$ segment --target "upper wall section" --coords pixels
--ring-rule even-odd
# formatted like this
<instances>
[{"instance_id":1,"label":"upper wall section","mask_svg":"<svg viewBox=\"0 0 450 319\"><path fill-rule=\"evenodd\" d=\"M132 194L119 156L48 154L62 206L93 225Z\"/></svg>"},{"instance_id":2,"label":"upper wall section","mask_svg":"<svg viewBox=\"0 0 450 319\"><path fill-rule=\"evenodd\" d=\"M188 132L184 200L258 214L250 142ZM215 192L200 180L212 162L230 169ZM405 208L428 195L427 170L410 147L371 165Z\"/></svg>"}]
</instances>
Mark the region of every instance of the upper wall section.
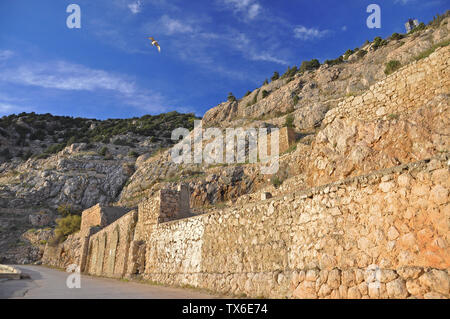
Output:
<instances>
[{"instance_id":1,"label":"upper wall section","mask_svg":"<svg viewBox=\"0 0 450 319\"><path fill-rule=\"evenodd\" d=\"M413 110L424 105L435 96L441 94L450 94L450 80L449 74L450 64L450 46L446 46L438 49L427 58L414 62L404 67L373 85L364 94L355 97L351 96L339 103L337 107L331 110L326 115L322 125L330 124L336 117L351 117L364 120L372 120L402 113L408 113Z\"/></svg>"},{"instance_id":2,"label":"upper wall section","mask_svg":"<svg viewBox=\"0 0 450 319\"><path fill-rule=\"evenodd\" d=\"M82 212L82 216L81 229L81 233L87 233L91 227L97 226L104 227L110 224L118 219L128 212L129 210L125 208L119 207L107 207L100 205L102 204L98 204Z\"/></svg>"}]
</instances>

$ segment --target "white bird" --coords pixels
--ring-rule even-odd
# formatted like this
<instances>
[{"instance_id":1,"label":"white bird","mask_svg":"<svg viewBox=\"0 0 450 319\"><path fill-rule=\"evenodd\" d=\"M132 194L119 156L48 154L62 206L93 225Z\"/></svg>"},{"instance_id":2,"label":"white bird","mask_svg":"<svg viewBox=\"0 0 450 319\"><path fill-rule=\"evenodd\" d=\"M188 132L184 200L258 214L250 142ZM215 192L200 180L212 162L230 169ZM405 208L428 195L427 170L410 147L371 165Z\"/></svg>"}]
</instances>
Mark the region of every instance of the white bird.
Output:
<instances>
[{"instance_id":1,"label":"white bird","mask_svg":"<svg viewBox=\"0 0 450 319\"><path fill-rule=\"evenodd\" d=\"M149 38L152 42L152 45L157 47L158 51L161 52L161 49L159 43L152 37L148 37L148 40Z\"/></svg>"}]
</instances>

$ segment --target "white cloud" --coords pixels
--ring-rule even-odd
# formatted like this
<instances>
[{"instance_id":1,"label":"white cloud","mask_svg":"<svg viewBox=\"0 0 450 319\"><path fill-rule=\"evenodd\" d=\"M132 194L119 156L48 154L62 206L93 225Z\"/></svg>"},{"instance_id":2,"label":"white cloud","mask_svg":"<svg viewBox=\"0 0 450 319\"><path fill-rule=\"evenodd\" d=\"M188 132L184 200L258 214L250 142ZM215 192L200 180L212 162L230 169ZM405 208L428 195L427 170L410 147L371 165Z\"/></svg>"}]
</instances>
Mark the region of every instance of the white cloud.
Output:
<instances>
[{"instance_id":1,"label":"white cloud","mask_svg":"<svg viewBox=\"0 0 450 319\"><path fill-rule=\"evenodd\" d=\"M194 30L193 26L188 22L175 19L171 18L167 15L163 15L165 16L162 16L159 23L163 30L166 34L170 35L178 33L192 33Z\"/></svg>"},{"instance_id":2,"label":"white cloud","mask_svg":"<svg viewBox=\"0 0 450 319\"><path fill-rule=\"evenodd\" d=\"M309 40L321 38L328 34L330 32L327 30L320 30L316 28L308 28L304 26L299 25L294 28L294 37L303 40Z\"/></svg>"},{"instance_id":3,"label":"white cloud","mask_svg":"<svg viewBox=\"0 0 450 319\"><path fill-rule=\"evenodd\" d=\"M226 7L231 8L234 12L239 13L243 13L248 19L252 20L258 16L261 13L262 7L258 1L254 0L222 0L222 2Z\"/></svg>"},{"instance_id":4,"label":"white cloud","mask_svg":"<svg viewBox=\"0 0 450 319\"><path fill-rule=\"evenodd\" d=\"M415 2L415 0L395 0L394 3L399 3L403 5L406 5L410 3Z\"/></svg>"},{"instance_id":5,"label":"white cloud","mask_svg":"<svg viewBox=\"0 0 450 319\"><path fill-rule=\"evenodd\" d=\"M33 86L48 89L54 89L70 91L81 91L98 92L102 90L109 91L117 98L124 103L144 109L148 111L156 111L161 112L165 110L163 106L163 97L159 94L139 87L127 76L118 74L114 74L103 70L93 69L80 65L61 61L53 63L37 63L18 66L20 67L4 70L0 75L0 81L2 82L28 86ZM7 104L3 104L5 109Z\"/></svg>"},{"instance_id":6,"label":"white cloud","mask_svg":"<svg viewBox=\"0 0 450 319\"><path fill-rule=\"evenodd\" d=\"M2 61L10 59L14 54L14 52L10 50L0 50L0 61Z\"/></svg>"},{"instance_id":7,"label":"white cloud","mask_svg":"<svg viewBox=\"0 0 450 319\"><path fill-rule=\"evenodd\" d=\"M276 57L272 54L267 51L262 50L257 48L253 41L248 38L244 33L239 33L237 34L232 34L230 38L228 38L225 42L229 43L232 47L243 53L246 58L253 61L260 61L271 62L284 65L289 65L286 61Z\"/></svg>"},{"instance_id":8,"label":"white cloud","mask_svg":"<svg viewBox=\"0 0 450 319\"><path fill-rule=\"evenodd\" d=\"M340 29L343 31L347 31L347 26L344 26Z\"/></svg>"},{"instance_id":9,"label":"white cloud","mask_svg":"<svg viewBox=\"0 0 450 319\"><path fill-rule=\"evenodd\" d=\"M136 14L141 12L142 10L142 2L139 0L136 1L128 4L128 7L133 14Z\"/></svg>"},{"instance_id":10,"label":"white cloud","mask_svg":"<svg viewBox=\"0 0 450 319\"><path fill-rule=\"evenodd\" d=\"M133 92L133 85L120 77L111 74L105 71L92 69L83 66L60 61L55 63L45 63L19 66L18 68L4 71L0 77L1 80L18 84L35 86L65 90L82 90L93 91L101 89L117 91L123 94L128 94Z\"/></svg>"},{"instance_id":11,"label":"white cloud","mask_svg":"<svg viewBox=\"0 0 450 319\"><path fill-rule=\"evenodd\" d=\"M0 101L0 114L10 114L14 113L27 112L31 111L31 108L18 105L14 104L6 103Z\"/></svg>"}]
</instances>

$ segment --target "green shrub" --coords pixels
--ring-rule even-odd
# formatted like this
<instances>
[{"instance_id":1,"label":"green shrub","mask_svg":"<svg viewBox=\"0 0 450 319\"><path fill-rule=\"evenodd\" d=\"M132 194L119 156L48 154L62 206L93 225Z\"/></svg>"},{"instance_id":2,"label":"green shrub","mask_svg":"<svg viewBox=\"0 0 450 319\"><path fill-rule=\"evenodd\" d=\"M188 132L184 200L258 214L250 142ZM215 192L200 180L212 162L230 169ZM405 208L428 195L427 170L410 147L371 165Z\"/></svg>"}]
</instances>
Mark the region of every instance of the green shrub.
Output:
<instances>
[{"instance_id":1,"label":"green shrub","mask_svg":"<svg viewBox=\"0 0 450 319\"><path fill-rule=\"evenodd\" d=\"M343 59L346 60L354 53L354 51L350 49L348 49L344 54Z\"/></svg>"},{"instance_id":2,"label":"green shrub","mask_svg":"<svg viewBox=\"0 0 450 319\"><path fill-rule=\"evenodd\" d=\"M272 185L276 188L280 187L281 186L283 182L278 176L275 176L271 178Z\"/></svg>"},{"instance_id":3,"label":"green shrub","mask_svg":"<svg viewBox=\"0 0 450 319\"><path fill-rule=\"evenodd\" d=\"M55 229L54 234L53 242L59 243L62 242L67 239L68 236L75 233L80 230L81 222L81 217L77 215L69 215L65 217L57 219L56 222L57 225Z\"/></svg>"},{"instance_id":4,"label":"green shrub","mask_svg":"<svg viewBox=\"0 0 450 319\"><path fill-rule=\"evenodd\" d=\"M292 99L293 99L293 104L296 105L298 104L299 100L299 96L298 95L294 95Z\"/></svg>"},{"instance_id":5,"label":"green shrub","mask_svg":"<svg viewBox=\"0 0 450 319\"><path fill-rule=\"evenodd\" d=\"M99 155L103 156L107 156L106 155L109 151L109 150L105 145L104 148L103 146L99 152Z\"/></svg>"},{"instance_id":6,"label":"green shrub","mask_svg":"<svg viewBox=\"0 0 450 319\"><path fill-rule=\"evenodd\" d=\"M341 56L336 59L332 60L325 60L324 64L328 64L329 66L336 65L342 63L344 59L343 56Z\"/></svg>"},{"instance_id":7,"label":"green shrub","mask_svg":"<svg viewBox=\"0 0 450 319\"><path fill-rule=\"evenodd\" d=\"M390 60L386 65L386 69L385 67L384 73L387 75L391 74L397 70L401 67L401 63L397 60Z\"/></svg>"},{"instance_id":8,"label":"green shrub","mask_svg":"<svg viewBox=\"0 0 450 319\"><path fill-rule=\"evenodd\" d=\"M236 101L236 97L233 95L234 94L230 92L228 95L227 99L229 102L233 102Z\"/></svg>"},{"instance_id":9,"label":"green shrub","mask_svg":"<svg viewBox=\"0 0 450 319\"><path fill-rule=\"evenodd\" d=\"M264 90L262 92L262 98L267 98L265 97L269 96L270 93L268 91Z\"/></svg>"},{"instance_id":10,"label":"green shrub","mask_svg":"<svg viewBox=\"0 0 450 319\"><path fill-rule=\"evenodd\" d=\"M279 74L276 70L271 78L271 81L275 81L279 79L280 77L280 75Z\"/></svg>"},{"instance_id":11,"label":"green shrub","mask_svg":"<svg viewBox=\"0 0 450 319\"><path fill-rule=\"evenodd\" d=\"M393 33L390 37L391 40L400 40L404 38L404 35L402 35L398 33Z\"/></svg>"},{"instance_id":12,"label":"green shrub","mask_svg":"<svg viewBox=\"0 0 450 319\"><path fill-rule=\"evenodd\" d=\"M387 41L383 39L380 37L376 37L374 40L373 46L372 46L374 50L376 50L381 47L387 44Z\"/></svg>"},{"instance_id":13,"label":"green shrub","mask_svg":"<svg viewBox=\"0 0 450 319\"><path fill-rule=\"evenodd\" d=\"M426 26L422 21L418 26L413 29L408 33L409 35L426 29Z\"/></svg>"},{"instance_id":14,"label":"green shrub","mask_svg":"<svg viewBox=\"0 0 450 319\"><path fill-rule=\"evenodd\" d=\"M295 66L291 68L289 66L287 70L283 75L282 78L290 78L294 76L295 76L295 75L298 71L298 70L297 66Z\"/></svg>"},{"instance_id":15,"label":"green shrub","mask_svg":"<svg viewBox=\"0 0 450 319\"><path fill-rule=\"evenodd\" d=\"M317 59L313 59L310 61L303 61L300 67L299 71L302 73L306 72L304 71L314 70L320 67L320 63Z\"/></svg>"},{"instance_id":16,"label":"green shrub","mask_svg":"<svg viewBox=\"0 0 450 319\"><path fill-rule=\"evenodd\" d=\"M367 53L367 51L365 50L360 50L359 52L358 50L357 57L360 58L364 57Z\"/></svg>"},{"instance_id":17,"label":"green shrub","mask_svg":"<svg viewBox=\"0 0 450 319\"><path fill-rule=\"evenodd\" d=\"M436 14L438 15L434 16L432 21L430 21L428 25L432 27L439 27L442 22L446 17L450 16L450 10L448 10L442 15Z\"/></svg>"},{"instance_id":18,"label":"green shrub","mask_svg":"<svg viewBox=\"0 0 450 319\"><path fill-rule=\"evenodd\" d=\"M295 119L293 115L291 114L290 114L286 116L285 122L285 126L290 127L290 128L294 127L294 123L293 125Z\"/></svg>"},{"instance_id":19,"label":"green shrub","mask_svg":"<svg viewBox=\"0 0 450 319\"><path fill-rule=\"evenodd\" d=\"M247 91L245 95L243 96L245 97L249 96L252 92L251 91Z\"/></svg>"}]
</instances>

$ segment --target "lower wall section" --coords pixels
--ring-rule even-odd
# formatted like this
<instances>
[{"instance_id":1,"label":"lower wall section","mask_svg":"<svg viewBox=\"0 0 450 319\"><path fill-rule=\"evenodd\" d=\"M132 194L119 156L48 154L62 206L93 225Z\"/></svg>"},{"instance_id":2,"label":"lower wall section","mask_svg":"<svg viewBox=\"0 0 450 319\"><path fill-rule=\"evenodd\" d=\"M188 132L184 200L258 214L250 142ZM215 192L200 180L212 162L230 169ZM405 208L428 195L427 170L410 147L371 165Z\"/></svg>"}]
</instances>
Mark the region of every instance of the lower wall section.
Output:
<instances>
[{"instance_id":1,"label":"lower wall section","mask_svg":"<svg viewBox=\"0 0 450 319\"><path fill-rule=\"evenodd\" d=\"M396 270L388 269L380 269L376 265L362 269L358 268L354 269L341 270L337 268L329 270L314 269L297 271L283 271L248 273L228 273L167 274L169 273L147 275L146 278L152 281L176 286L188 284L198 287L207 288L220 293L241 296L249 296L259 298L289 298L310 299L329 298L344 299L411 298L428 298L432 299L449 298L449 270L418 267L402 267Z\"/></svg>"},{"instance_id":2,"label":"lower wall section","mask_svg":"<svg viewBox=\"0 0 450 319\"><path fill-rule=\"evenodd\" d=\"M144 277L150 280L171 285L188 284L229 294L283 298L368 297L449 297L450 270L449 233L450 208L448 190L450 186L448 154L429 160L394 168L316 188L304 193L295 193L261 202L257 205L233 207L210 214L146 227L147 239L146 267Z\"/></svg>"},{"instance_id":3,"label":"lower wall section","mask_svg":"<svg viewBox=\"0 0 450 319\"><path fill-rule=\"evenodd\" d=\"M89 239L89 246L86 264L84 268L87 273L94 275L100 275L119 278L123 277L127 274L130 246L133 239L137 218L137 211L132 211L100 231L93 235Z\"/></svg>"}]
</instances>

